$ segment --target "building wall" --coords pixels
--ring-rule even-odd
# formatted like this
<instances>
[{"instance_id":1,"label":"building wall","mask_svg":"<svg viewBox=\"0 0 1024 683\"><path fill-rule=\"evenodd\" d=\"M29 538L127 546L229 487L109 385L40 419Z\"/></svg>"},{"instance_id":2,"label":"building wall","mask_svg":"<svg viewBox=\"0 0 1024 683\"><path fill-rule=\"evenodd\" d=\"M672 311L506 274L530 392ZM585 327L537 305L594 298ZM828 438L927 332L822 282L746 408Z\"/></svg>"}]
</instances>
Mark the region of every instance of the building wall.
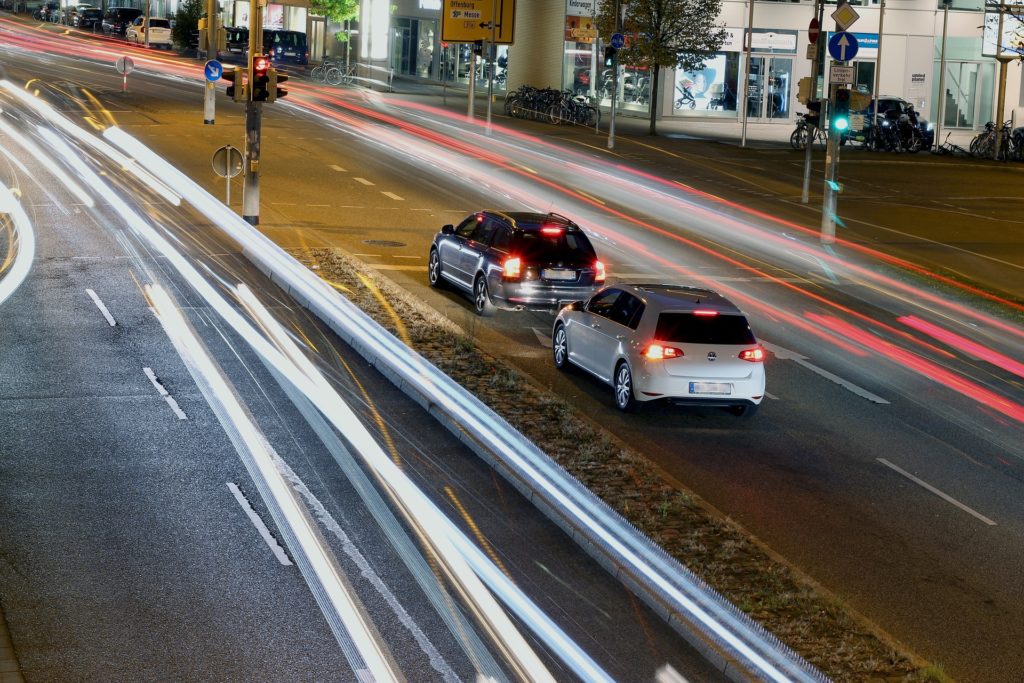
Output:
<instances>
[{"instance_id":1,"label":"building wall","mask_svg":"<svg viewBox=\"0 0 1024 683\"><path fill-rule=\"evenodd\" d=\"M564 38L565 6L563 0L517 0L514 44L509 51L507 90L511 91L524 84L540 87L561 88Z\"/></svg>"}]
</instances>

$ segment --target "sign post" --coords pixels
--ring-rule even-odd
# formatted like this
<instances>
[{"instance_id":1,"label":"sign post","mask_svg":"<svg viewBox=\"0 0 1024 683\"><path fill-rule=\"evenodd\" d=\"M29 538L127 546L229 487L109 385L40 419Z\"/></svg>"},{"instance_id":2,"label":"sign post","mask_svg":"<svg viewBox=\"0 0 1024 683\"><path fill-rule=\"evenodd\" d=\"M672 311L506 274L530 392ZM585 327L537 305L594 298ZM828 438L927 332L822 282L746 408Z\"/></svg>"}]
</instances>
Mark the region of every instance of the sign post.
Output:
<instances>
[{"instance_id":1,"label":"sign post","mask_svg":"<svg viewBox=\"0 0 1024 683\"><path fill-rule=\"evenodd\" d=\"M805 152L804 169L801 202L805 204L809 203L809 192L811 172L813 142L816 138L816 129L821 127L825 112L821 110L821 104L817 97L817 85L819 70L819 47L818 40L820 33L821 20L823 13L823 0L816 0L815 13L808 26L808 55L812 62L810 95L807 102L808 112L812 111L811 102L818 102L819 112L817 124L810 127Z\"/></svg>"},{"instance_id":2,"label":"sign post","mask_svg":"<svg viewBox=\"0 0 1024 683\"><path fill-rule=\"evenodd\" d=\"M116 70L122 75L122 93L127 92L127 75L134 70L134 62L129 56L122 56L117 59L115 65Z\"/></svg>"},{"instance_id":3,"label":"sign post","mask_svg":"<svg viewBox=\"0 0 1024 683\"><path fill-rule=\"evenodd\" d=\"M226 145L216 150L212 158L212 164L214 172L219 176L226 179L226 205L230 208L231 198L230 187L232 178L238 175L242 172L244 165L242 154L238 149L230 145Z\"/></svg>"},{"instance_id":4,"label":"sign post","mask_svg":"<svg viewBox=\"0 0 1024 683\"><path fill-rule=\"evenodd\" d=\"M843 63L831 65L827 87L830 118L835 107L835 99L836 85L844 86L852 82L854 67L844 64L856 56L859 48L857 38L846 30L859 19L859 14L846 2L842 2L831 15L836 22L838 31L828 40L828 51L834 60ZM838 194L840 187L836 180L839 157L841 132L830 121L828 129L822 213L821 242L825 244L835 243L835 231Z\"/></svg>"},{"instance_id":5,"label":"sign post","mask_svg":"<svg viewBox=\"0 0 1024 683\"><path fill-rule=\"evenodd\" d=\"M205 81L206 79L204 98L204 124L212 125L215 121L215 83L223 76L223 66L219 61L211 60L206 62L204 69Z\"/></svg>"}]
</instances>

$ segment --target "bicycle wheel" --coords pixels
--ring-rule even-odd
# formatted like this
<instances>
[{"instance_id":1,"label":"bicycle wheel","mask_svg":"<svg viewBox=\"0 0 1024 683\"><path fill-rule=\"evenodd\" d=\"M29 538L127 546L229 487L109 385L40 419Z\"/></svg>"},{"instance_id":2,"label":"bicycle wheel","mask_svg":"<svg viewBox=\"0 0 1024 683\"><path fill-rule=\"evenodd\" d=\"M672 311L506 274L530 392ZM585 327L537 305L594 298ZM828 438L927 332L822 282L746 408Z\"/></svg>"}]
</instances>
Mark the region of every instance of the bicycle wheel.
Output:
<instances>
[{"instance_id":1,"label":"bicycle wheel","mask_svg":"<svg viewBox=\"0 0 1024 683\"><path fill-rule=\"evenodd\" d=\"M327 70L325 79L328 84L334 86L340 85L344 77L344 73L339 67L332 67Z\"/></svg>"},{"instance_id":2,"label":"bicycle wheel","mask_svg":"<svg viewBox=\"0 0 1024 683\"><path fill-rule=\"evenodd\" d=\"M323 82L326 72L326 67L322 64L314 67L310 72L310 78L315 81L319 82Z\"/></svg>"},{"instance_id":3,"label":"bicycle wheel","mask_svg":"<svg viewBox=\"0 0 1024 683\"><path fill-rule=\"evenodd\" d=\"M563 118L562 115L562 107L558 104L553 104L548 108L546 120L550 123L557 125L561 123Z\"/></svg>"},{"instance_id":4,"label":"bicycle wheel","mask_svg":"<svg viewBox=\"0 0 1024 683\"><path fill-rule=\"evenodd\" d=\"M806 128L802 127L798 127L791 135L790 142L791 146L796 150L804 150L807 144L808 137Z\"/></svg>"}]
</instances>

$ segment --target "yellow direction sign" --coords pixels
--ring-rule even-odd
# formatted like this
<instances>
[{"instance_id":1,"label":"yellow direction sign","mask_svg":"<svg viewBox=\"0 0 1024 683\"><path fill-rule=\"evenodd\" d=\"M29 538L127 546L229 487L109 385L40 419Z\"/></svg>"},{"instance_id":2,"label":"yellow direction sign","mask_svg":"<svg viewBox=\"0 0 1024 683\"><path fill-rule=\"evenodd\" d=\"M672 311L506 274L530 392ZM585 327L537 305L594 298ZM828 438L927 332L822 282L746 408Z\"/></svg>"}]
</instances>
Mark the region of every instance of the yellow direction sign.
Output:
<instances>
[{"instance_id":1,"label":"yellow direction sign","mask_svg":"<svg viewBox=\"0 0 1024 683\"><path fill-rule=\"evenodd\" d=\"M451 42L472 42L478 40L490 41L492 36L491 22L493 17L495 24L493 32L495 44L511 44L513 40L515 12L515 0L442 0L442 41Z\"/></svg>"}]
</instances>

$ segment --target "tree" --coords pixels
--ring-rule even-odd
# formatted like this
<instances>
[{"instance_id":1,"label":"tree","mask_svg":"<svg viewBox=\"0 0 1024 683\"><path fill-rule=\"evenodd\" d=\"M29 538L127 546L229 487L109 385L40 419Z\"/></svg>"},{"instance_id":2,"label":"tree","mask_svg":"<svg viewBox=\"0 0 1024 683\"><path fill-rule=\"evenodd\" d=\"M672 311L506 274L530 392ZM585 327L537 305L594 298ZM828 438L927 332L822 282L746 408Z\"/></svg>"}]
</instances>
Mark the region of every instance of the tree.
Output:
<instances>
[{"instance_id":1,"label":"tree","mask_svg":"<svg viewBox=\"0 0 1024 683\"><path fill-rule=\"evenodd\" d=\"M174 26L172 30L172 40L183 49L191 47L194 34L198 31L198 21L205 13L204 0L184 0L176 11Z\"/></svg>"},{"instance_id":2,"label":"tree","mask_svg":"<svg viewBox=\"0 0 1024 683\"><path fill-rule=\"evenodd\" d=\"M357 16L359 8L359 0L311 0L310 7L313 14L324 16L330 21L338 23L353 19Z\"/></svg>"},{"instance_id":3,"label":"tree","mask_svg":"<svg viewBox=\"0 0 1024 683\"><path fill-rule=\"evenodd\" d=\"M648 67L650 74L650 134L655 136L660 70L665 67L675 67L689 72L704 68L706 58L719 50L727 35L722 26L716 23L721 9L721 0L601 0L597 19L600 32L607 43L614 32L622 32L626 38L626 46L617 53L618 61L624 65ZM622 14L621 23L617 22L616 9Z\"/></svg>"}]
</instances>

